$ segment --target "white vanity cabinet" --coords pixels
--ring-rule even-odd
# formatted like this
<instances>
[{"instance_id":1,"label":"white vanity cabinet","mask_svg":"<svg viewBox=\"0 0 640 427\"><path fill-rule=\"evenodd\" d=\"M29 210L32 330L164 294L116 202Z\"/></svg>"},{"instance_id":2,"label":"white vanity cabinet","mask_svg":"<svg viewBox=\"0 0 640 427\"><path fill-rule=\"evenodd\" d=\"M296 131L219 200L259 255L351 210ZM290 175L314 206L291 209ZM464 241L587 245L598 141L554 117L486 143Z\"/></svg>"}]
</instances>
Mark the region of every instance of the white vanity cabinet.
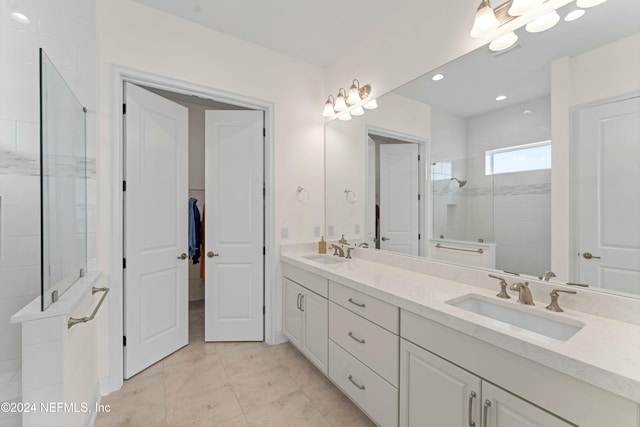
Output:
<instances>
[{"instance_id":1,"label":"white vanity cabinet","mask_svg":"<svg viewBox=\"0 0 640 427\"><path fill-rule=\"evenodd\" d=\"M329 378L346 394L375 422L382 427L394 427L398 425L399 309L392 305L334 282L329 281Z\"/></svg>"},{"instance_id":2,"label":"white vanity cabinet","mask_svg":"<svg viewBox=\"0 0 640 427\"><path fill-rule=\"evenodd\" d=\"M327 365L328 357L328 280L324 278L293 266L285 264L283 268L283 290L284 308L283 331L291 342L295 346L319 369L326 375L328 371Z\"/></svg>"},{"instance_id":3,"label":"white vanity cabinet","mask_svg":"<svg viewBox=\"0 0 640 427\"><path fill-rule=\"evenodd\" d=\"M510 427L531 426L550 427L563 426L600 427L604 426L639 427L640 413L637 403L552 369L413 313L401 309L400 402L400 426L441 426ZM471 407L471 424L469 420L469 407ZM487 414L485 423L485 404Z\"/></svg>"},{"instance_id":4,"label":"white vanity cabinet","mask_svg":"<svg viewBox=\"0 0 640 427\"><path fill-rule=\"evenodd\" d=\"M402 339L400 372L402 386L400 392L400 427L444 426L507 427L568 427L570 424L499 388L475 375L408 341Z\"/></svg>"}]
</instances>

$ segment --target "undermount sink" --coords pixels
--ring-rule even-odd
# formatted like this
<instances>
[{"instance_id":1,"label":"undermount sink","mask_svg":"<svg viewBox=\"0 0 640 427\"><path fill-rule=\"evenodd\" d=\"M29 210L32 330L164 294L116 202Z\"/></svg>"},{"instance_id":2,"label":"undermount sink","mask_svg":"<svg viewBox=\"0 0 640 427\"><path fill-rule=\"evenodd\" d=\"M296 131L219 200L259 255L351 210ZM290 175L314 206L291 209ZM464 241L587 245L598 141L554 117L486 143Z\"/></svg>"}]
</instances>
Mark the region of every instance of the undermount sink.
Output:
<instances>
[{"instance_id":1,"label":"undermount sink","mask_svg":"<svg viewBox=\"0 0 640 427\"><path fill-rule=\"evenodd\" d=\"M552 314L540 313L535 312L529 307L519 307L512 304L499 301L495 301L485 296L470 294L445 302L448 304L496 320L551 338L564 341L568 340L584 327L584 324L579 322L554 318Z\"/></svg>"},{"instance_id":2,"label":"undermount sink","mask_svg":"<svg viewBox=\"0 0 640 427\"><path fill-rule=\"evenodd\" d=\"M334 257L323 255L313 255L304 257L306 259L322 264L333 264L345 262L347 260L344 258Z\"/></svg>"}]
</instances>

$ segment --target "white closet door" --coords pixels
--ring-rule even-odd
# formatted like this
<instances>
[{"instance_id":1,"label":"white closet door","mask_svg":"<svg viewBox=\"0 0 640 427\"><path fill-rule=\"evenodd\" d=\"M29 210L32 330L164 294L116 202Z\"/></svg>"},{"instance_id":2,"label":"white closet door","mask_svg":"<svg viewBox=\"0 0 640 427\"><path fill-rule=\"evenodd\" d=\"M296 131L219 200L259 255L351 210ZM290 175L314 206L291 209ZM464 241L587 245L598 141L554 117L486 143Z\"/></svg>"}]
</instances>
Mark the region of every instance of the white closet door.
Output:
<instances>
[{"instance_id":1,"label":"white closet door","mask_svg":"<svg viewBox=\"0 0 640 427\"><path fill-rule=\"evenodd\" d=\"M264 336L263 235L264 231L263 170L263 113L259 111L206 111L206 196L205 219L205 253L203 257L206 269L205 280L205 341L262 341Z\"/></svg>"},{"instance_id":2,"label":"white closet door","mask_svg":"<svg viewBox=\"0 0 640 427\"><path fill-rule=\"evenodd\" d=\"M380 144L380 249L414 255L418 255L419 251L418 244L419 240L418 195L419 190L418 181L418 144Z\"/></svg>"},{"instance_id":3,"label":"white closet door","mask_svg":"<svg viewBox=\"0 0 640 427\"><path fill-rule=\"evenodd\" d=\"M128 378L182 347L188 344L188 260L180 256L187 253L188 207L188 109L180 105L127 82L125 86L127 111L125 117L125 168L126 190L124 194L124 234L126 266L124 276L125 319L124 376Z\"/></svg>"}]
</instances>

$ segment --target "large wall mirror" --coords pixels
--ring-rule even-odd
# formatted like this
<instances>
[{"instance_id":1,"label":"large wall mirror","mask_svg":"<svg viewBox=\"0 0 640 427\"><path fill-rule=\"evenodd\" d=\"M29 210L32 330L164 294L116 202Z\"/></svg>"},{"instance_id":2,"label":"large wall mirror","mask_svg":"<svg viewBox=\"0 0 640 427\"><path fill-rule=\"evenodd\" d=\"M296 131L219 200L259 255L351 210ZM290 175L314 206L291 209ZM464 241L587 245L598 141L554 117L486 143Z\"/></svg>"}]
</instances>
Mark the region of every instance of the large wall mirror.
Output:
<instances>
[{"instance_id":1,"label":"large wall mirror","mask_svg":"<svg viewBox=\"0 0 640 427\"><path fill-rule=\"evenodd\" d=\"M562 283L584 283L592 288L628 296L640 297L640 3L635 0L612 0L589 9L581 18L571 21L563 19L577 6L572 2L557 10L562 19L553 29L540 33L527 33L523 27L517 30L518 44L502 52L491 52L486 45L377 99L379 107L349 121L333 120L326 124L326 234L331 241L344 235L351 242L365 242L372 248L432 258L456 264L543 278Z\"/></svg>"}]
</instances>

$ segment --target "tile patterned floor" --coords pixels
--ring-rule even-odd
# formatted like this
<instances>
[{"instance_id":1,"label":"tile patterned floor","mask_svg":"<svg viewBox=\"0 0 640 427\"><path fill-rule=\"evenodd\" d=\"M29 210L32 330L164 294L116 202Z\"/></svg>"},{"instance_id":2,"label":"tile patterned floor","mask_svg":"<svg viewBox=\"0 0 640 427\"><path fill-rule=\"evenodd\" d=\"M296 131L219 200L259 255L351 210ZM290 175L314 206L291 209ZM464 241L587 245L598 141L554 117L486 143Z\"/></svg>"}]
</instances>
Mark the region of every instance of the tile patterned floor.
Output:
<instances>
[{"instance_id":1,"label":"tile patterned floor","mask_svg":"<svg viewBox=\"0 0 640 427\"><path fill-rule=\"evenodd\" d=\"M112 411L99 413L95 423L95 427L118 426L164 426L168 427L201 426L247 427L251 426L280 427L324 426L337 427L374 427L373 423L290 344L271 346L261 343L204 343L204 307L202 302L190 303L190 344L126 381L122 389L102 398L102 404L110 405Z\"/></svg>"}]
</instances>

